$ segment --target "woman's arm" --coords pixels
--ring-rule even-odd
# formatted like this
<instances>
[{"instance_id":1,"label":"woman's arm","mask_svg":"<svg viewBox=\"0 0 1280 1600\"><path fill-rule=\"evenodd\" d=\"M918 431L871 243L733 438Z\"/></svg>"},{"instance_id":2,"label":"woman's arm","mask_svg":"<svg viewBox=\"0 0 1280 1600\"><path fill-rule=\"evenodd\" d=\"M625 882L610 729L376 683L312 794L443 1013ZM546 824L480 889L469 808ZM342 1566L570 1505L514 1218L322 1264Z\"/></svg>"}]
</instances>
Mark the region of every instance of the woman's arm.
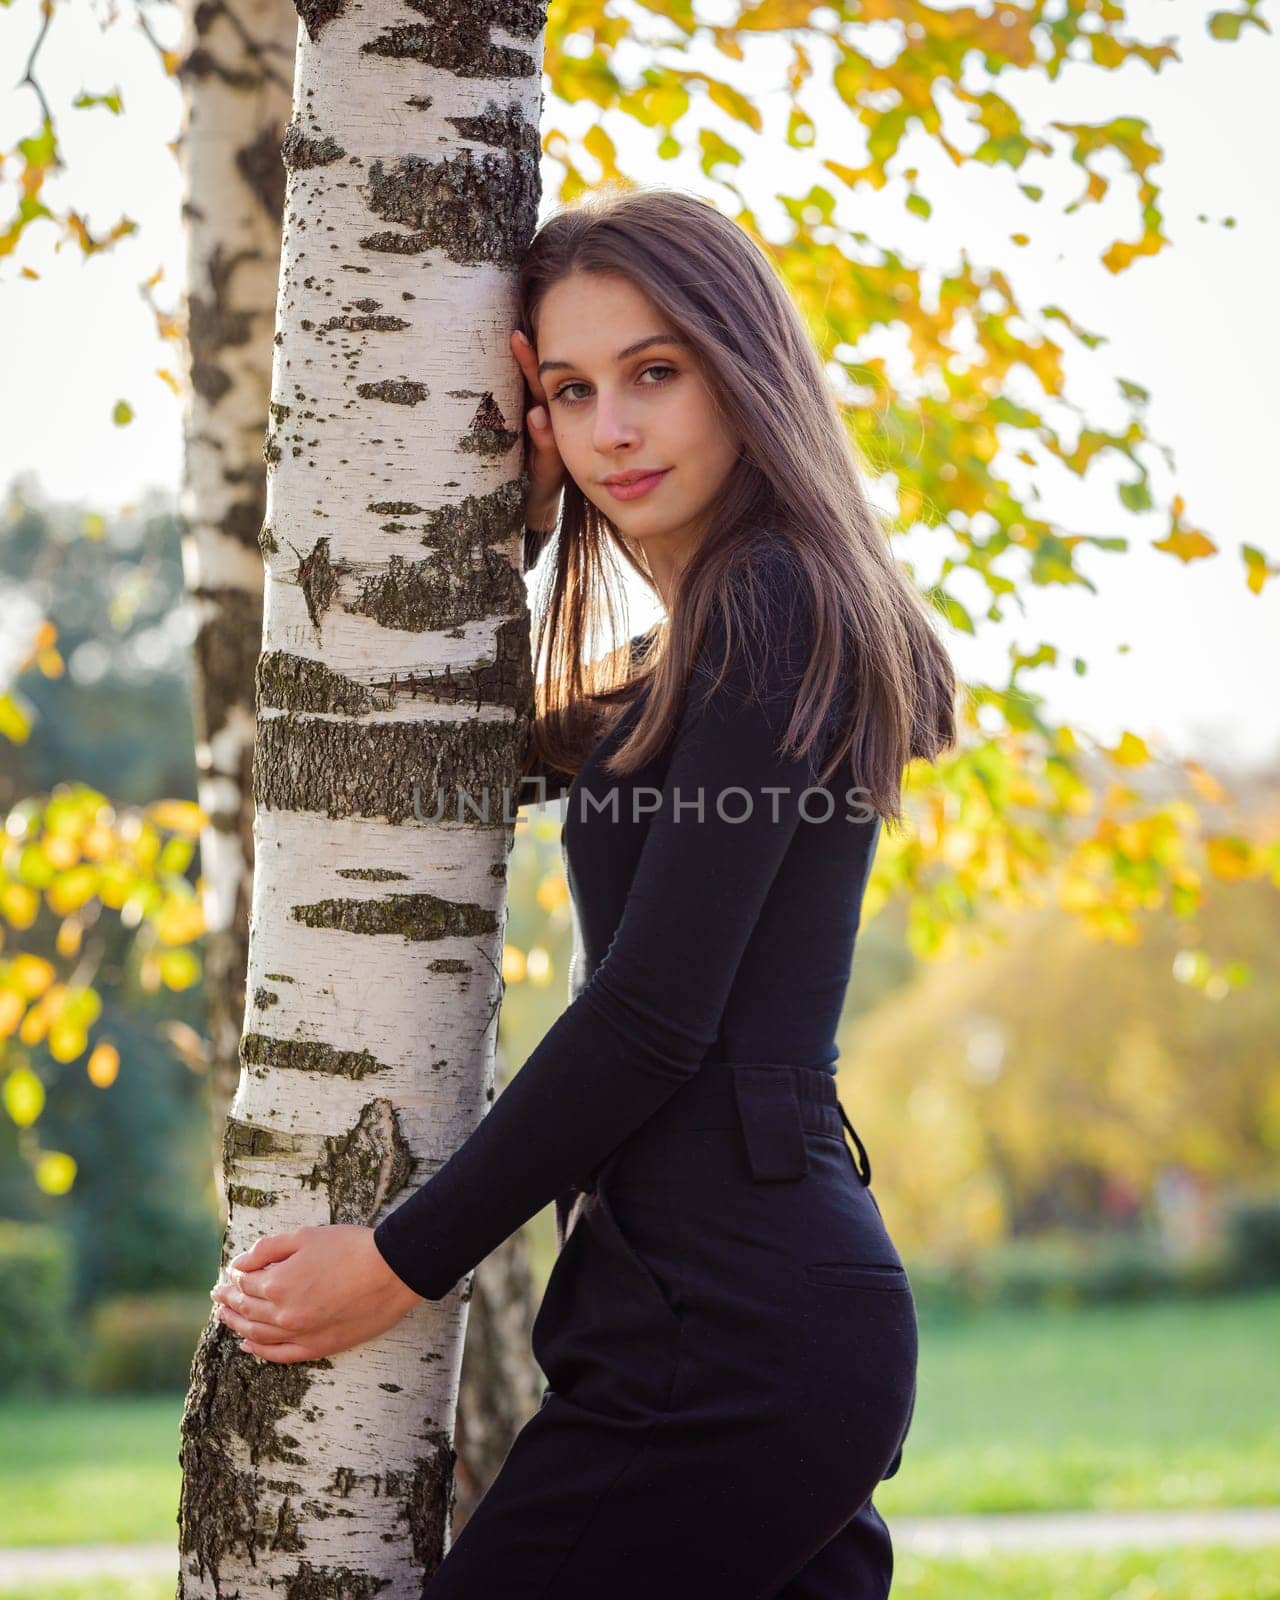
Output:
<instances>
[{"instance_id":1,"label":"woman's arm","mask_svg":"<svg viewBox=\"0 0 1280 1600\"><path fill-rule=\"evenodd\" d=\"M466 1140L437 1173L377 1224L373 1237L384 1259L405 1284L427 1299L440 1299L493 1249L573 1182L581 1179L695 1073L714 1041L741 957L797 825L801 792L817 781L819 751L800 761L776 755L811 648L812 623L791 565L769 555L770 623L761 631L738 629L726 676L710 695L725 642L723 618L716 613L700 648L676 732L660 805L653 814L615 937L602 961ZM722 790L732 789L723 802L726 817L742 817L748 789L753 807L747 821L725 821L716 807Z\"/></svg>"}]
</instances>

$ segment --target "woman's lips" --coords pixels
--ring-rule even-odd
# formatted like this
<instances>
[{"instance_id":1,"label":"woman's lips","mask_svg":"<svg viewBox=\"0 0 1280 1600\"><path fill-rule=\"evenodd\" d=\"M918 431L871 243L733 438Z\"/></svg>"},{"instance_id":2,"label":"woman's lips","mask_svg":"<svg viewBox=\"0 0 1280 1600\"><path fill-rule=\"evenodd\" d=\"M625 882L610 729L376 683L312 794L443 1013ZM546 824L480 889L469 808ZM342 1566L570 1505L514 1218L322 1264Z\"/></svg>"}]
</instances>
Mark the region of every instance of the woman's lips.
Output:
<instances>
[{"instance_id":1,"label":"woman's lips","mask_svg":"<svg viewBox=\"0 0 1280 1600\"><path fill-rule=\"evenodd\" d=\"M646 494L664 478L671 469L663 469L662 471L653 473L626 483L607 483L603 486L617 498L623 500L632 500Z\"/></svg>"}]
</instances>

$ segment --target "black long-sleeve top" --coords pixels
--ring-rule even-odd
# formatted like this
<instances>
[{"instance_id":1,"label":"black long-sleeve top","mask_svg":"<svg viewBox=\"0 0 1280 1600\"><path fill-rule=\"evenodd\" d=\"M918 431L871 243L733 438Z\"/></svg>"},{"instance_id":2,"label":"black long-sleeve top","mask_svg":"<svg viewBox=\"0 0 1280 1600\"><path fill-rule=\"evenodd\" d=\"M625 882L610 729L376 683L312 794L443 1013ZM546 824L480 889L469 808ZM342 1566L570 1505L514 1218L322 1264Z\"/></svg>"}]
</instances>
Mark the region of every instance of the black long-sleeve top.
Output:
<instances>
[{"instance_id":1,"label":"black long-sleeve top","mask_svg":"<svg viewBox=\"0 0 1280 1600\"><path fill-rule=\"evenodd\" d=\"M418 1294L435 1301L543 1206L562 1198L709 1059L789 1063L833 1072L838 1058L836 1035L880 820L854 792L847 762L822 790L817 782L847 702L838 696L823 739L802 760L778 755L813 641L808 592L786 548L771 545L759 556L769 606L761 627L735 630L727 672L713 690L727 641L723 617L716 609L700 644L674 735L656 761L617 779L601 771L601 761L635 723L645 690L621 713L570 783L562 840L580 944L571 1001L469 1136L436 1173L374 1227L375 1243L392 1270ZM521 801L540 797L527 781Z\"/></svg>"}]
</instances>

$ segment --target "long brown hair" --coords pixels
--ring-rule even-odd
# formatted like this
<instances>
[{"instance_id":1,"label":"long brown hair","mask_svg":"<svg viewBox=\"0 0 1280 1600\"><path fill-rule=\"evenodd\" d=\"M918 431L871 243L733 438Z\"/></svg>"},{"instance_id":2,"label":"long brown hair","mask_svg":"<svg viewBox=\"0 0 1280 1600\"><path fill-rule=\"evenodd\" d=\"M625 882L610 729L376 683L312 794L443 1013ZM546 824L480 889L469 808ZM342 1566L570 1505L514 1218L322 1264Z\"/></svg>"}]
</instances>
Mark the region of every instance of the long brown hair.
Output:
<instances>
[{"instance_id":1,"label":"long brown hair","mask_svg":"<svg viewBox=\"0 0 1280 1600\"><path fill-rule=\"evenodd\" d=\"M567 474L552 576L539 586L534 657L547 662L531 736L532 752L546 766L575 773L619 706L647 682L648 698L633 728L604 765L615 777L656 758L672 734L704 629L716 606L723 608L729 637L752 627L744 607L762 543L792 552L810 596L814 638L808 667L783 746L799 757L825 736L833 703L850 708L821 775L824 785L845 757L869 804L891 824L901 824L902 771L914 757L930 760L955 743L955 674L924 600L890 554L888 533L863 491L855 450L801 316L768 256L743 229L702 198L673 189L604 187L553 213L539 228L522 263L517 289L519 326L535 346L538 309L551 286L573 272L626 277L684 338L727 427L739 440L740 461L718 495L700 543L681 569L669 616L638 666L626 646L584 663L603 613L616 642L624 564L657 592L641 548L625 538Z\"/></svg>"}]
</instances>

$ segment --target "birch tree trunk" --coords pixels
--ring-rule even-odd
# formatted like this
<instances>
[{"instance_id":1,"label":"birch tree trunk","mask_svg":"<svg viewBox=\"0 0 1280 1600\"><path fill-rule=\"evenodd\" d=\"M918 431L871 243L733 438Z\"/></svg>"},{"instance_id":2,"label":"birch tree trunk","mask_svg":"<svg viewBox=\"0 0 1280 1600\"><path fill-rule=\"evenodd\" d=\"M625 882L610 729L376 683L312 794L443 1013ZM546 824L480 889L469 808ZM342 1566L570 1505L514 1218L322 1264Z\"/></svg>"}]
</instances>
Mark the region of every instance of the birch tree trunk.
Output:
<instances>
[{"instance_id":1,"label":"birch tree trunk","mask_svg":"<svg viewBox=\"0 0 1280 1600\"><path fill-rule=\"evenodd\" d=\"M545 1380L534 1359L530 1342L536 1306L526 1230L520 1229L487 1257L473 1278L455 1431L455 1502L452 1521L452 1536L457 1537L496 1475L518 1431L538 1409Z\"/></svg>"},{"instance_id":2,"label":"birch tree trunk","mask_svg":"<svg viewBox=\"0 0 1280 1600\"><path fill-rule=\"evenodd\" d=\"M436 1169L471 1131L491 1097L514 789L526 742L532 689L528 614L521 568L520 376L508 352L515 271L537 221L542 4L301 0L293 111L282 149L288 173L271 391L266 506L260 542L267 569L253 769L255 854L241 1070L225 1133L224 1170L229 1208L223 1262L265 1233L321 1222L372 1224ZM281 1366L252 1359L212 1317L198 1348L182 1427L179 1595L417 1596L449 1544L454 1420L470 1279L440 1302L426 1302L385 1336L328 1360Z\"/></svg>"},{"instance_id":3,"label":"birch tree trunk","mask_svg":"<svg viewBox=\"0 0 1280 1600\"><path fill-rule=\"evenodd\" d=\"M261 642L264 568L258 540L265 509L264 429L267 423L285 176L279 150L290 113L298 21L291 0L184 0L179 75L184 97L184 119L178 146L182 170L186 254L188 382L184 419L184 466L181 502L185 586L198 623L194 649L194 711L199 802L209 819L200 841L205 938L205 993L209 1028L208 1083L213 1149L220 1150L225 1117L238 1080L252 876L254 673ZM224 1221L226 1209L220 1160L213 1164Z\"/></svg>"}]
</instances>

